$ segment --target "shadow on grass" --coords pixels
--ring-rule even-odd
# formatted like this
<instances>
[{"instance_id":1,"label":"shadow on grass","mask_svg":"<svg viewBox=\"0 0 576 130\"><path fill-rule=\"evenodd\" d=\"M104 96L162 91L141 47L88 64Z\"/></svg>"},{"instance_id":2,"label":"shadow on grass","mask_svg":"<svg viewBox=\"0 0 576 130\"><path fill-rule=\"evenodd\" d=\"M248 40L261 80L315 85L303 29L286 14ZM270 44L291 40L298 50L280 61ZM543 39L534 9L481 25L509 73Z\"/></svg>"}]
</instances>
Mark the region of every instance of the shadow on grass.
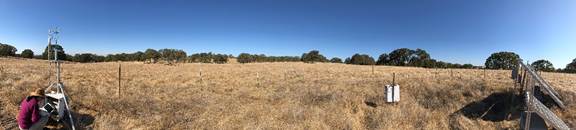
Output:
<instances>
[{"instance_id":1,"label":"shadow on grass","mask_svg":"<svg viewBox=\"0 0 576 130\"><path fill-rule=\"evenodd\" d=\"M75 115L76 122L74 123L79 123L75 126L79 126L82 129L91 129L87 127L90 126L94 123L95 117L91 116L93 115L85 114L77 113L73 113L74 117Z\"/></svg>"},{"instance_id":2,"label":"shadow on grass","mask_svg":"<svg viewBox=\"0 0 576 130\"><path fill-rule=\"evenodd\" d=\"M477 119L479 118L486 121L490 121L497 122L501 121L506 120L518 119L521 106L523 106L523 100L521 96L517 95L512 92L501 92L497 93L494 93L480 101L476 101L468 104L459 110L454 113L459 113L471 119Z\"/></svg>"},{"instance_id":3,"label":"shadow on grass","mask_svg":"<svg viewBox=\"0 0 576 130\"><path fill-rule=\"evenodd\" d=\"M368 106L373 107L373 108L377 107L377 104L373 102L369 101L365 101L364 103Z\"/></svg>"},{"instance_id":4,"label":"shadow on grass","mask_svg":"<svg viewBox=\"0 0 576 130\"><path fill-rule=\"evenodd\" d=\"M95 119L94 117L88 114L84 114L75 112L72 112L73 117L75 121L74 122L75 129L80 130L92 129L91 126L91 124L93 124ZM49 120L45 129L52 130L67 130L71 129L68 116L67 117L67 113L63 119L58 122L54 120Z\"/></svg>"},{"instance_id":5,"label":"shadow on grass","mask_svg":"<svg viewBox=\"0 0 576 130\"><path fill-rule=\"evenodd\" d=\"M492 94L480 101L473 102L467 105L454 113L460 113L467 117L471 119L475 119L479 118L486 121L491 121L496 122L506 120L511 120L518 119L524 105L524 96L515 94L512 92L500 92ZM556 105L552 98L540 91L540 87L535 87L534 92L534 96L542 103L549 108L555 107Z\"/></svg>"}]
</instances>

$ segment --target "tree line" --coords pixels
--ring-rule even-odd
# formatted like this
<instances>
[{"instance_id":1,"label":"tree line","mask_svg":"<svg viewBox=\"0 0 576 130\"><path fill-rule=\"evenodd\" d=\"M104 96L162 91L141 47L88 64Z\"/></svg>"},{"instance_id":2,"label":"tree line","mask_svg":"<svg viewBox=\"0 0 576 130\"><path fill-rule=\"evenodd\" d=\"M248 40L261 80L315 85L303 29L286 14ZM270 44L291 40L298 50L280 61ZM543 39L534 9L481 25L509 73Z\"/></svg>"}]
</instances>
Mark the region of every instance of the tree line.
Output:
<instances>
[{"instance_id":1,"label":"tree line","mask_svg":"<svg viewBox=\"0 0 576 130\"><path fill-rule=\"evenodd\" d=\"M187 62L190 63L212 63L223 64L228 62L228 59L234 57L231 55L221 54L211 53L213 52L209 52L207 53L199 53L193 54L189 56Z\"/></svg>"},{"instance_id":2,"label":"tree line","mask_svg":"<svg viewBox=\"0 0 576 130\"><path fill-rule=\"evenodd\" d=\"M357 53L345 59L344 63L348 64L365 65L377 65L400 66L408 66L430 68L480 68L471 64L458 64L445 62L436 60L431 58L430 54L426 51L422 49L416 49L414 50L406 48L400 48L388 53L382 53L376 60L372 57L366 54L361 54Z\"/></svg>"},{"instance_id":3,"label":"tree line","mask_svg":"<svg viewBox=\"0 0 576 130\"><path fill-rule=\"evenodd\" d=\"M318 62L325 63L341 63L359 65L376 65L399 66L406 66L430 68L482 68L479 66L474 66L471 64L458 64L440 61L433 59L429 53L422 49L415 49L401 48L394 50L389 53L383 53L376 59L366 54L357 53L343 60L337 57L329 59L324 56L317 50L312 50L299 56L267 56L263 54L256 54L242 53L235 57L229 54L220 54L209 52L191 54L189 57L185 51L178 49L171 49L167 48L158 50L152 49L147 49L144 51L139 51L132 53L125 53L111 54L104 56L88 53L83 53L72 55L66 54L63 47L59 45L55 45L47 46L41 54L35 54L32 50L28 49L23 50L20 54L16 54L17 48L8 44L4 44L0 43L0 56L7 56L27 58L46 59L54 59L54 50L58 51L58 59L84 63L93 62L130 61L139 61L147 63L157 63L162 61L169 63L212 63L221 64L228 63L230 58L236 58L239 63L272 62L295 62L314 63ZM484 68L489 69L511 69L516 66L520 59L519 55L512 52L497 52L490 55L485 61ZM529 64L539 71L576 73L576 58L563 69L555 69L552 63L544 59L540 59Z\"/></svg>"},{"instance_id":4,"label":"tree line","mask_svg":"<svg viewBox=\"0 0 576 130\"><path fill-rule=\"evenodd\" d=\"M419 49L413 50L406 48L401 48L393 51L389 53L384 53L379 56L377 60L370 56L371 55L357 53L352 55L351 57L347 57L344 61L340 58L336 57L332 58L329 61L324 55L320 54L318 50L313 50L307 53L304 53L301 58L301 61L307 63L322 62L341 63L359 65L377 65L400 66L411 66L415 67L436 68L476 68L471 64L457 64L440 61L431 58L429 54L425 50Z\"/></svg>"},{"instance_id":5,"label":"tree line","mask_svg":"<svg viewBox=\"0 0 576 130\"><path fill-rule=\"evenodd\" d=\"M263 54L256 54L242 53L238 55L237 60L240 63L246 63L265 62L295 62L300 61L300 57L296 56L267 56Z\"/></svg>"}]
</instances>

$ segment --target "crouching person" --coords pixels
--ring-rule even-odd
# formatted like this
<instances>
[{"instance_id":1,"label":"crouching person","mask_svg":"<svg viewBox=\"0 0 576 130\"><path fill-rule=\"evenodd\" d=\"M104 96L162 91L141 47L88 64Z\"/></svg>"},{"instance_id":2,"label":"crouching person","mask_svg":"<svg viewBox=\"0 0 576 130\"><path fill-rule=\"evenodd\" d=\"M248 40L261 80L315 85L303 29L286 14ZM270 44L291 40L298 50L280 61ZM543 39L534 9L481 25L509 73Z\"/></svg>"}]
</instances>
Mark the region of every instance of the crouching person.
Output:
<instances>
[{"instance_id":1,"label":"crouching person","mask_svg":"<svg viewBox=\"0 0 576 130\"><path fill-rule=\"evenodd\" d=\"M17 118L18 124L20 129L23 130L42 130L48 121L49 115L50 114L46 112L41 110L40 109L44 103L45 96L44 93L44 89L39 88L32 92L31 92L29 96L22 100L19 114Z\"/></svg>"}]
</instances>

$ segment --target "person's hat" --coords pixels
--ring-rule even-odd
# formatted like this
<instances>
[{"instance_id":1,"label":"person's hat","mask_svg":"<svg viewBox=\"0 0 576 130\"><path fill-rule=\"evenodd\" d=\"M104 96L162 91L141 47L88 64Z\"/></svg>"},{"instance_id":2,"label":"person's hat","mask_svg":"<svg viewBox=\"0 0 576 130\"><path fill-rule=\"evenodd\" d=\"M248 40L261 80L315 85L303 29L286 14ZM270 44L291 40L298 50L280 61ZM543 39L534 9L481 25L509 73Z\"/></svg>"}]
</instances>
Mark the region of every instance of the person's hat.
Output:
<instances>
[{"instance_id":1,"label":"person's hat","mask_svg":"<svg viewBox=\"0 0 576 130\"><path fill-rule=\"evenodd\" d=\"M37 96L44 97L45 96L45 92L44 89L40 88L36 88L38 89L34 89L36 90L32 92L31 91L30 96Z\"/></svg>"}]
</instances>

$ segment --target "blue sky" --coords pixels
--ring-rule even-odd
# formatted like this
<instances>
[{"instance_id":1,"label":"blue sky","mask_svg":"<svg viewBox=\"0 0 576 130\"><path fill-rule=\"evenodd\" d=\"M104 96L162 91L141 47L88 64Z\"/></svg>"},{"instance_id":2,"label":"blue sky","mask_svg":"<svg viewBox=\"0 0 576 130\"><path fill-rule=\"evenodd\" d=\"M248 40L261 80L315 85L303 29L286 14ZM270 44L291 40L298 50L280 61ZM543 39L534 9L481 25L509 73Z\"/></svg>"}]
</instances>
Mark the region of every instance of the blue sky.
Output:
<instances>
[{"instance_id":1,"label":"blue sky","mask_svg":"<svg viewBox=\"0 0 576 130\"><path fill-rule=\"evenodd\" d=\"M236 55L243 52L271 55L287 55L298 56L312 49L316 49L329 58L334 57L346 58L356 53L365 53L377 58L380 54L389 52L398 48L425 49L436 59L450 62L483 65L485 60L491 53L501 51L512 51L518 53L525 60L549 59L556 67L563 67L576 57L576 1L568 0L368 0L364 1L354 0L222 0L177 1L161 0L150 1L140 0L115 1L61 0L0 0L0 42L16 46L20 51L29 48L38 53L45 47L47 40L47 29L57 26L61 28L60 40L67 53L88 53L104 54L124 52L133 52L148 49L175 48L184 50L188 53L209 52L232 54Z\"/></svg>"}]
</instances>

